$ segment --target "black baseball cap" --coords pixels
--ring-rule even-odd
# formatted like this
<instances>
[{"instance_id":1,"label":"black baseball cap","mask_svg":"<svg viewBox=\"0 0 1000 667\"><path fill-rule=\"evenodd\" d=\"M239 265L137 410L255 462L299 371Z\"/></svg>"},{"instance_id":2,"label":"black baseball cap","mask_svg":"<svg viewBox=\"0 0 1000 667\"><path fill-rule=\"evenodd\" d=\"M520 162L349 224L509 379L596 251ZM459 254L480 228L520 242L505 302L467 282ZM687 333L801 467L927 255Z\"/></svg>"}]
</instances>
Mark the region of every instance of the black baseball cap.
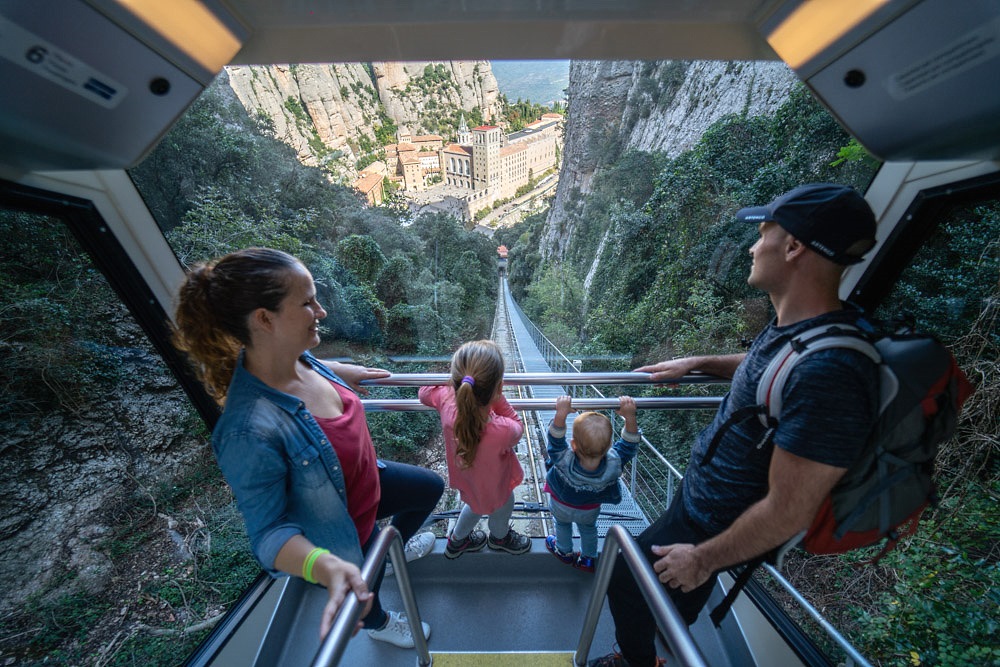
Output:
<instances>
[{"instance_id":1,"label":"black baseball cap","mask_svg":"<svg viewBox=\"0 0 1000 667\"><path fill-rule=\"evenodd\" d=\"M858 263L875 244L875 217L866 200L854 188L832 183L814 183L796 187L765 206L743 208L736 213L737 221L757 223L773 221L814 251L836 263L846 265Z\"/></svg>"}]
</instances>

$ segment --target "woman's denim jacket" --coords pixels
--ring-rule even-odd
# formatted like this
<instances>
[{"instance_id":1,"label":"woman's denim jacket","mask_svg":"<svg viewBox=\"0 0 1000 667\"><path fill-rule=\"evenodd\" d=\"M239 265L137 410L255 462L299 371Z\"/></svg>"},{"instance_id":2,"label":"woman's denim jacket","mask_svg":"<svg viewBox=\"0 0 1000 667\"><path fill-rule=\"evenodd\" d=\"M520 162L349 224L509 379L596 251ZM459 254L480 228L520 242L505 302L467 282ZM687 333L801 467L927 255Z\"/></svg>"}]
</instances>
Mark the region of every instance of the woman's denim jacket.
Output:
<instances>
[{"instance_id":1,"label":"woman's denim jacket","mask_svg":"<svg viewBox=\"0 0 1000 667\"><path fill-rule=\"evenodd\" d=\"M623 466L634 457L642 435L622 430L621 437L607 453L596 470L588 471L582 467L566 441L566 429L549 425L547 451L550 467L545 480L555 499L565 504L577 507L600 503L618 504L622 499L617 481L621 475Z\"/></svg>"},{"instance_id":2,"label":"woman's denim jacket","mask_svg":"<svg viewBox=\"0 0 1000 667\"><path fill-rule=\"evenodd\" d=\"M282 546L293 536L302 534L314 544L328 549L339 557L361 566L363 559L355 524L348 513L344 478L339 461L330 442L300 399L267 386L244 368L244 356L241 352L227 395L224 411L213 432L212 446L223 475L233 490L240 511L244 518L253 553L263 568L273 576L283 575L273 567L275 559ZM300 357L321 375L344 386L349 386L307 351Z\"/></svg>"}]
</instances>

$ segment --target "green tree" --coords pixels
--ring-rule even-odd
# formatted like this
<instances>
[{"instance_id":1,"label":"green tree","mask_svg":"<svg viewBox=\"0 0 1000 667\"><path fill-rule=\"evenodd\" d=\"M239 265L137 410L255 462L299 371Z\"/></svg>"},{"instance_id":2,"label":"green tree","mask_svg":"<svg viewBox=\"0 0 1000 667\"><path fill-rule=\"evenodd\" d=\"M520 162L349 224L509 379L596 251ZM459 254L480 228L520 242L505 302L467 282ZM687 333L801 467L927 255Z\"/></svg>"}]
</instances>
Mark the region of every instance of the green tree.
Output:
<instances>
[{"instance_id":1,"label":"green tree","mask_svg":"<svg viewBox=\"0 0 1000 667\"><path fill-rule=\"evenodd\" d=\"M372 285L388 261L377 243L370 235L350 235L337 243L336 256L342 266L352 273L358 281Z\"/></svg>"}]
</instances>

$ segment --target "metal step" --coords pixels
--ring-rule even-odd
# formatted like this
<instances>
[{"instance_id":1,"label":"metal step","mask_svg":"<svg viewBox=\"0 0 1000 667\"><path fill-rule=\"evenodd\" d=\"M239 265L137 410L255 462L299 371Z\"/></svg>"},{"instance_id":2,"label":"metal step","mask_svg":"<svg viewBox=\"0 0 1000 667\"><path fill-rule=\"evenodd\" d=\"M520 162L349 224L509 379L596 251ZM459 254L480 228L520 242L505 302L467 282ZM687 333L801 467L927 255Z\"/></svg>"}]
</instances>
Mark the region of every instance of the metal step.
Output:
<instances>
[{"instance_id":1,"label":"metal step","mask_svg":"<svg viewBox=\"0 0 1000 667\"><path fill-rule=\"evenodd\" d=\"M431 651L434 667L566 667L572 664L573 652L505 652L501 653L463 652L437 652Z\"/></svg>"}]
</instances>

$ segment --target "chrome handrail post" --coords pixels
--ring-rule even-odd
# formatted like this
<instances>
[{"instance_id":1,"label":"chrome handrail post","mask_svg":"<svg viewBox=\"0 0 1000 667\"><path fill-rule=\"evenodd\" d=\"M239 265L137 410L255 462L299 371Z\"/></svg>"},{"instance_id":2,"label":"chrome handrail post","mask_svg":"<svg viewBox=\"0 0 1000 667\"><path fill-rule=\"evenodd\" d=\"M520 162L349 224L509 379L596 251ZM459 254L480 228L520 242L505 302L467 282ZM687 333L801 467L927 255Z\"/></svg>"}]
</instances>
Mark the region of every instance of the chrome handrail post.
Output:
<instances>
[{"instance_id":1,"label":"chrome handrail post","mask_svg":"<svg viewBox=\"0 0 1000 667\"><path fill-rule=\"evenodd\" d=\"M634 457L630 465L631 470L630 473L629 491L631 496L635 497L635 492L637 480L637 471L638 467L637 462ZM635 456L638 457L638 451Z\"/></svg>"},{"instance_id":2,"label":"chrome handrail post","mask_svg":"<svg viewBox=\"0 0 1000 667\"><path fill-rule=\"evenodd\" d=\"M643 555L634 539L620 525L614 525L608 531L599 563L595 584L585 618L584 626L573 663L579 666L585 665L596 628L597 622L610 581L615 561L619 555L624 558L657 624L667 641L668 646L676 660L685 667L708 667L708 663L695 642L688 628L654 572L649 562Z\"/></svg>"},{"instance_id":3,"label":"chrome handrail post","mask_svg":"<svg viewBox=\"0 0 1000 667\"><path fill-rule=\"evenodd\" d=\"M432 662L422 630L421 621L406 565L401 536L397 529L391 525L381 529L361 568L361 575L370 589L373 585L388 553L396 573L398 589L403 600L418 656L418 663L423 667L430 666ZM363 611L363 606L352 591L347 597L334 617L332 627L322 642L312 662L312 667L333 667L338 665Z\"/></svg>"},{"instance_id":4,"label":"chrome handrail post","mask_svg":"<svg viewBox=\"0 0 1000 667\"><path fill-rule=\"evenodd\" d=\"M389 553L394 569L398 589L403 601L414 642L419 666L426 667L433 663L428 650L426 638L423 633L420 615L410 579L401 537L392 541ZM395 527L389 526L395 533Z\"/></svg>"},{"instance_id":5,"label":"chrome handrail post","mask_svg":"<svg viewBox=\"0 0 1000 667\"><path fill-rule=\"evenodd\" d=\"M619 549L616 526L612 526L608 531L598 561L594 584L586 612L579 642L574 657L574 664L580 667L585 667L603 604Z\"/></svg>"}]
</instances>

